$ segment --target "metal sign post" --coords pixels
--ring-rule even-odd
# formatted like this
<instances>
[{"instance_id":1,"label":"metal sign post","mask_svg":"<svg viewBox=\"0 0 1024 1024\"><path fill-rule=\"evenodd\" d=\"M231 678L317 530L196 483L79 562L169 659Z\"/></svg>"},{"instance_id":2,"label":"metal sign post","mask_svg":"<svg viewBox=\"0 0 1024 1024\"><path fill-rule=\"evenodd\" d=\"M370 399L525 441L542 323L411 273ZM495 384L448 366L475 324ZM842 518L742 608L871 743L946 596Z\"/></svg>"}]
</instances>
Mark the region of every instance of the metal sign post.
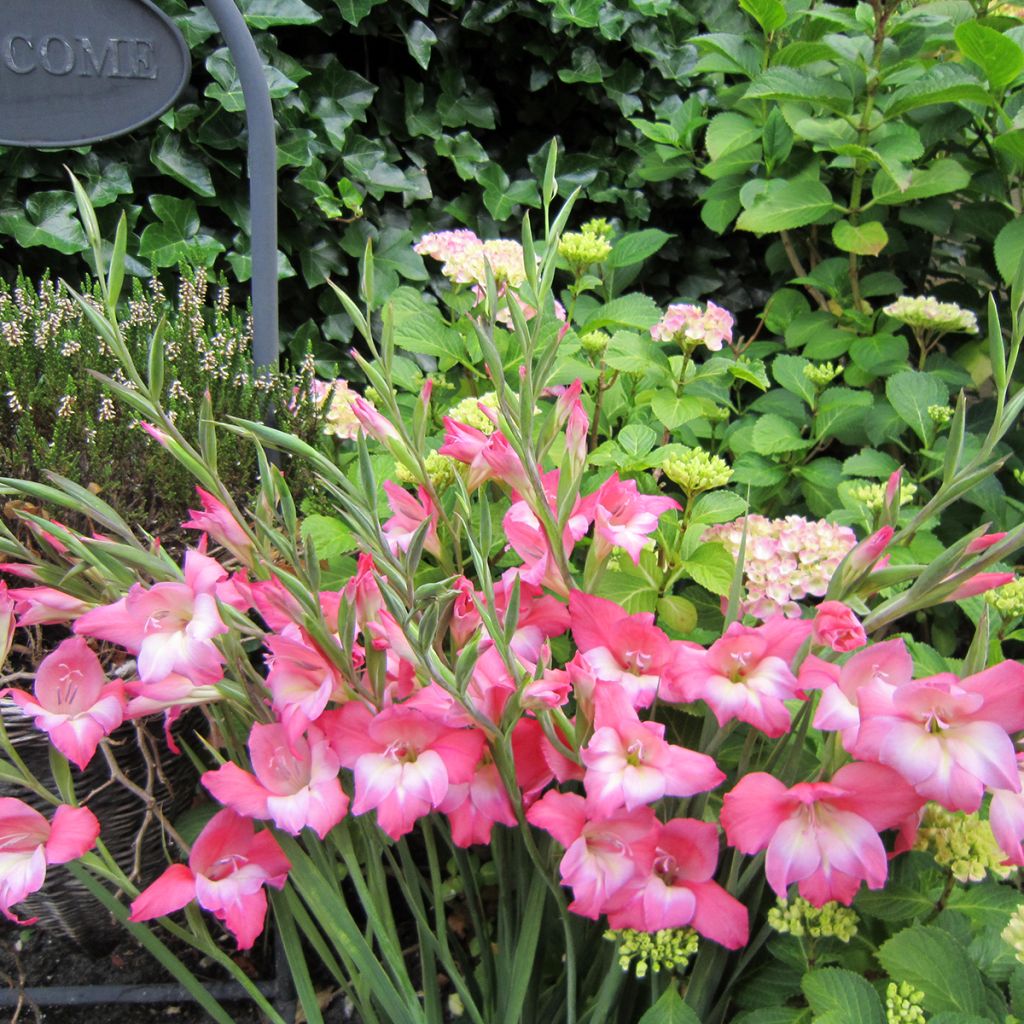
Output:
<instances>
[{"instance_id":1,"label":"metal sign post","mask_svg":"<svg viewBox=\"0 0 1024 1024\"><path fill-rule=\"evenodd\" d=\"M165 112L179 96L189 78L190 56L187 44L172 20L148 0L4 0L0 13L0 145L36 148L68 148L104 141L137 129ZM203 0L223 36L238 73L244 99L249 140L248 173L250 186L253 329L253 359L257 366L276 366L278 353L276 134L270 95L258 49L234 0Z\"/></svg>"}]
</instances>

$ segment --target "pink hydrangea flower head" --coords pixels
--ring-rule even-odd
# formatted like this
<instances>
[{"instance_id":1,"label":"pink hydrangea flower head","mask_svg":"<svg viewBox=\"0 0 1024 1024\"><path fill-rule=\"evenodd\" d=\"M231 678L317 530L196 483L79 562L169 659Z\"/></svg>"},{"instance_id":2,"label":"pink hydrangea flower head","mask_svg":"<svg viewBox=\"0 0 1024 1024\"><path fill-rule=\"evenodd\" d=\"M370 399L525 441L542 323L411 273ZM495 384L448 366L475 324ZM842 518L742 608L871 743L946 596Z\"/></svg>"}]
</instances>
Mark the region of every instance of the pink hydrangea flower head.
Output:
<instances>
[{"instance_id":1,"label":"pink hydrangea flower head","mask_svg":"<svg viewBox=\"0 0 1024 1024\"><path fill-rule=\"evenodd\" d=\"M164 916L181 909L194 900L221 920L235 937L240 949L249 949L263 929L267 909L266 884L278 889L284 886L291 864L270 832L256 832L251 820L225 808L212 817L197 838L192 848L188 865L173 864L132 902L129 920L137 922Z\"/></svg>"},{"instance_id":2,"label":"pink hydrangea flower head","mask_svg":"<svg viewBox=\"0 0 1024 1024\"><path fill-rule=\"evenodd\" d=\"M651 330L652 339L661 342L675 342L686 349L703 343L710 351L720 351L725 343L731 343L734 320L731 313L709 301L705 311L693 304L674 304L669 306L665 315Z\"/></svg>"},{"instance_id":3,"label":"pink hydrangea flower head","mask_svg":"<svg viewBox=\"0 0 1024 1024\"><path fill-rule=\"evenodd\" d=\"M311 726L307 735L291 742L282 724L257 724L252 727L248 743L254 774L229 761L216 770L204 773L201 781L219 802L246 817L271 820L283 831L297 836L308 825L322 838L345 816L349 799L342 789L338 776L340 760L322 733Z\"/></svg>"},{"instance_id":4,"label":"pink hydrangea flower head","mask_svg":"<svg viewBox=\"0 0 1024 1024\"><path fill-rule=\"evenodd\" d=\"M829 783L800 783L787 789L782 782L760 771L746 776L724 797L721 819L729 844L748 855L767 850L765 866L767 881L779 897L785 899L790 885L798 882L800 895L818 907L833 899L848 906L864 880L871 889L883 888L887 877L887 855L878 832L900 826L917 812L925 801L894 771L877 764L850 763L841 768Z\"/></svg>"},{"instance_id":5,"label":"pink hydrangea flower head","mask_svg":"<svg viewBox=\"0 0 1024 1024\"><path fill-rule=\"evenodd\" d=\"M94 846L100 831L99 823L91 811L83 807L58 806L51 821L18 798L4 797L0 799L0 910L9 920L22 924L30 924L34 921L19 921L10 908L43 887L47 865L64 863L79 858Z\"/></svg>"},{"instance_id":6,"label":"pink hydrangea flower head","mask_svg":"<svg viewBox=\"0 0 1024 1024\"><path fill-rule=\"evenodd\" d=\"M744 568L744 579L747 597L743 605L743 612L762 619L781 614L798 619L802 612L798 603L809 595L824 596L832 576L841 561L856 543L855 535L849 527L832 525L824 520L810 521L797 515L774 520L752 513L733 522L711 527L704 534L704 539L722 542L734 557L738 556L745 523L747 535Z\"/></svg>"},{"instance_id":7,"label":"pink hydrangea flower head","mask_svg":"<svg viewBox=\"0 0 1024 1024\"><path fill-rule=\"evenodd\" d=\"M94 755L100 741L123 722L125 707L123 687L120 682L108 682L99 659L81 636L66 639L38 665L34 686L34 696L12 688L5 692L25 713L33 718L37 727L47 732L53 745L80 769L84 769Z\"/></svg>"}]
</instances>

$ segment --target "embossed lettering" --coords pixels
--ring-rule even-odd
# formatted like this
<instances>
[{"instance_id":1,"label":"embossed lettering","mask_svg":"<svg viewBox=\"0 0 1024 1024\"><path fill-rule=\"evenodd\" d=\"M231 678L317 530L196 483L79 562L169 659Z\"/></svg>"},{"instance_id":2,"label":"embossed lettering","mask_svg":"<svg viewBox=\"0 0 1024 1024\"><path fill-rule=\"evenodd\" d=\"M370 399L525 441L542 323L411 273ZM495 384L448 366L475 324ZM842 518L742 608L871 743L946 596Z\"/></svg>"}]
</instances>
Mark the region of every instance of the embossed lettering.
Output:
<instances>
[{"instance_id":1,"label":"embossed lettering","mask_svg":"<svg viewBox=\"0 0 1024 1024\"><path fill-rule=\"evenodd\" d=\"M106 40L98 60L93 42L88 38L78 37L77 41L82 56L79 75L89 77L97 76L102 77L107 77L116 73L117 55L113 40ZM109 59L112 67L110 72L105 71Z\"/></svg>"},{"instance_id":2,"label":"embossed lettering","mask_svg":"<svg viewBox=\"0 0 1024 1024\"><path fill-rule=\"evenodd\" d=\"M33 46L31 40L23 36L17 35L4 37L3 44L3 60L7 67L16 74L28 74L36 68L33 59ZM28 64L20 63L14 49L16 44L21 44L22 60L28 60Z\"/></svg>"},{"instance_id":3,"label":"embossed lettering","mask_svg":"<svg viewBox=\"0 0 1024 1024\"><path fill-rule=\"evenodd\" d=\"M146 40L135 40L134 63L133 61L134 77L142 79L157 79L157 69L153 44Z\"/></svg>"},{"instance_id":4,"label":"embossed lettering","mask_svg":"<svg viewBox=\"0 0 1024 1024\"><path fill-rule=\"evenodd\" d=\"M41 66L49 73L56 76L62 76L71 72L75 63L75 54L69 42L58 36L50 36L43 40L39 49Z\"/></svg>"}]
</instances>

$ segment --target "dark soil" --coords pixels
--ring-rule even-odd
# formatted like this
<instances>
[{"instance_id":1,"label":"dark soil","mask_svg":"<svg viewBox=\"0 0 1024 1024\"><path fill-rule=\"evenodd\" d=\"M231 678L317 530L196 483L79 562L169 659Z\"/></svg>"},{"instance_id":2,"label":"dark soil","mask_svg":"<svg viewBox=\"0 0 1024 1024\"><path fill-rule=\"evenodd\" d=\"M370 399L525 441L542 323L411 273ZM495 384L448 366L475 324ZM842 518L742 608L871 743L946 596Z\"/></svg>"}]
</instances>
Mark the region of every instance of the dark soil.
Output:
<instances>
[{"instance_id":1,"label":"dark soil","mask_svg":"<svg viewBox=\"0 0 1024 1024\"><path fill-rule=\"evenodd\" d=\"M0 991L17 991L34 987L62 986L166 984L173 981L151 956L128 937L113 948L89 952L60 934L35 927L23 928L3 921L0 925ZM0 1005L0 1021L15 1021L19 1024L176 1024L206 1024L210 1017L191 1001L140 1004L126 1002L86 1005L46 1005L43 999L36 1006L26 999L18 1009ZM257 949L247 954L234 954L238 963L252 978L273 981L273 951ZM224 974L214 962L200 960L195 952L185 948L181 956L193 972L205 982L224 981ZM266 1017L248 1000L223 1004L237 1024L264 1024Z\"/></svg>"}]
</instances>

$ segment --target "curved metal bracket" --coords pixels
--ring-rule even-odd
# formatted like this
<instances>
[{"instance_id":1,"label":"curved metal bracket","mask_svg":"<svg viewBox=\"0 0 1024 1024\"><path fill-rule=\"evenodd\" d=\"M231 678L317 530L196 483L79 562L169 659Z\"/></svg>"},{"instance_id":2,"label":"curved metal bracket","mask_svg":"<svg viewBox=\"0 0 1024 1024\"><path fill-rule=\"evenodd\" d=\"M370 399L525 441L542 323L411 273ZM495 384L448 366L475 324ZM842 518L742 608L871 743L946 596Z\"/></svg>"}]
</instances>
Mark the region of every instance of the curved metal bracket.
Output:
<instances>
[{"instance_id":1,"label":"curved metal bracket","mask_svg":"<svg viewBox=\"0 0 1024 1024\"><path fill-rule=\"evenodd\" d=\"M277 366L279 350L277 236L276 130L269 88L263 70L263 61L241 13L233 0L202 0L216 22L236 67L244 99L248 134L248 169L250 193L253 329L253 358L256 366Z\"/></svg>"}]
</instances>

